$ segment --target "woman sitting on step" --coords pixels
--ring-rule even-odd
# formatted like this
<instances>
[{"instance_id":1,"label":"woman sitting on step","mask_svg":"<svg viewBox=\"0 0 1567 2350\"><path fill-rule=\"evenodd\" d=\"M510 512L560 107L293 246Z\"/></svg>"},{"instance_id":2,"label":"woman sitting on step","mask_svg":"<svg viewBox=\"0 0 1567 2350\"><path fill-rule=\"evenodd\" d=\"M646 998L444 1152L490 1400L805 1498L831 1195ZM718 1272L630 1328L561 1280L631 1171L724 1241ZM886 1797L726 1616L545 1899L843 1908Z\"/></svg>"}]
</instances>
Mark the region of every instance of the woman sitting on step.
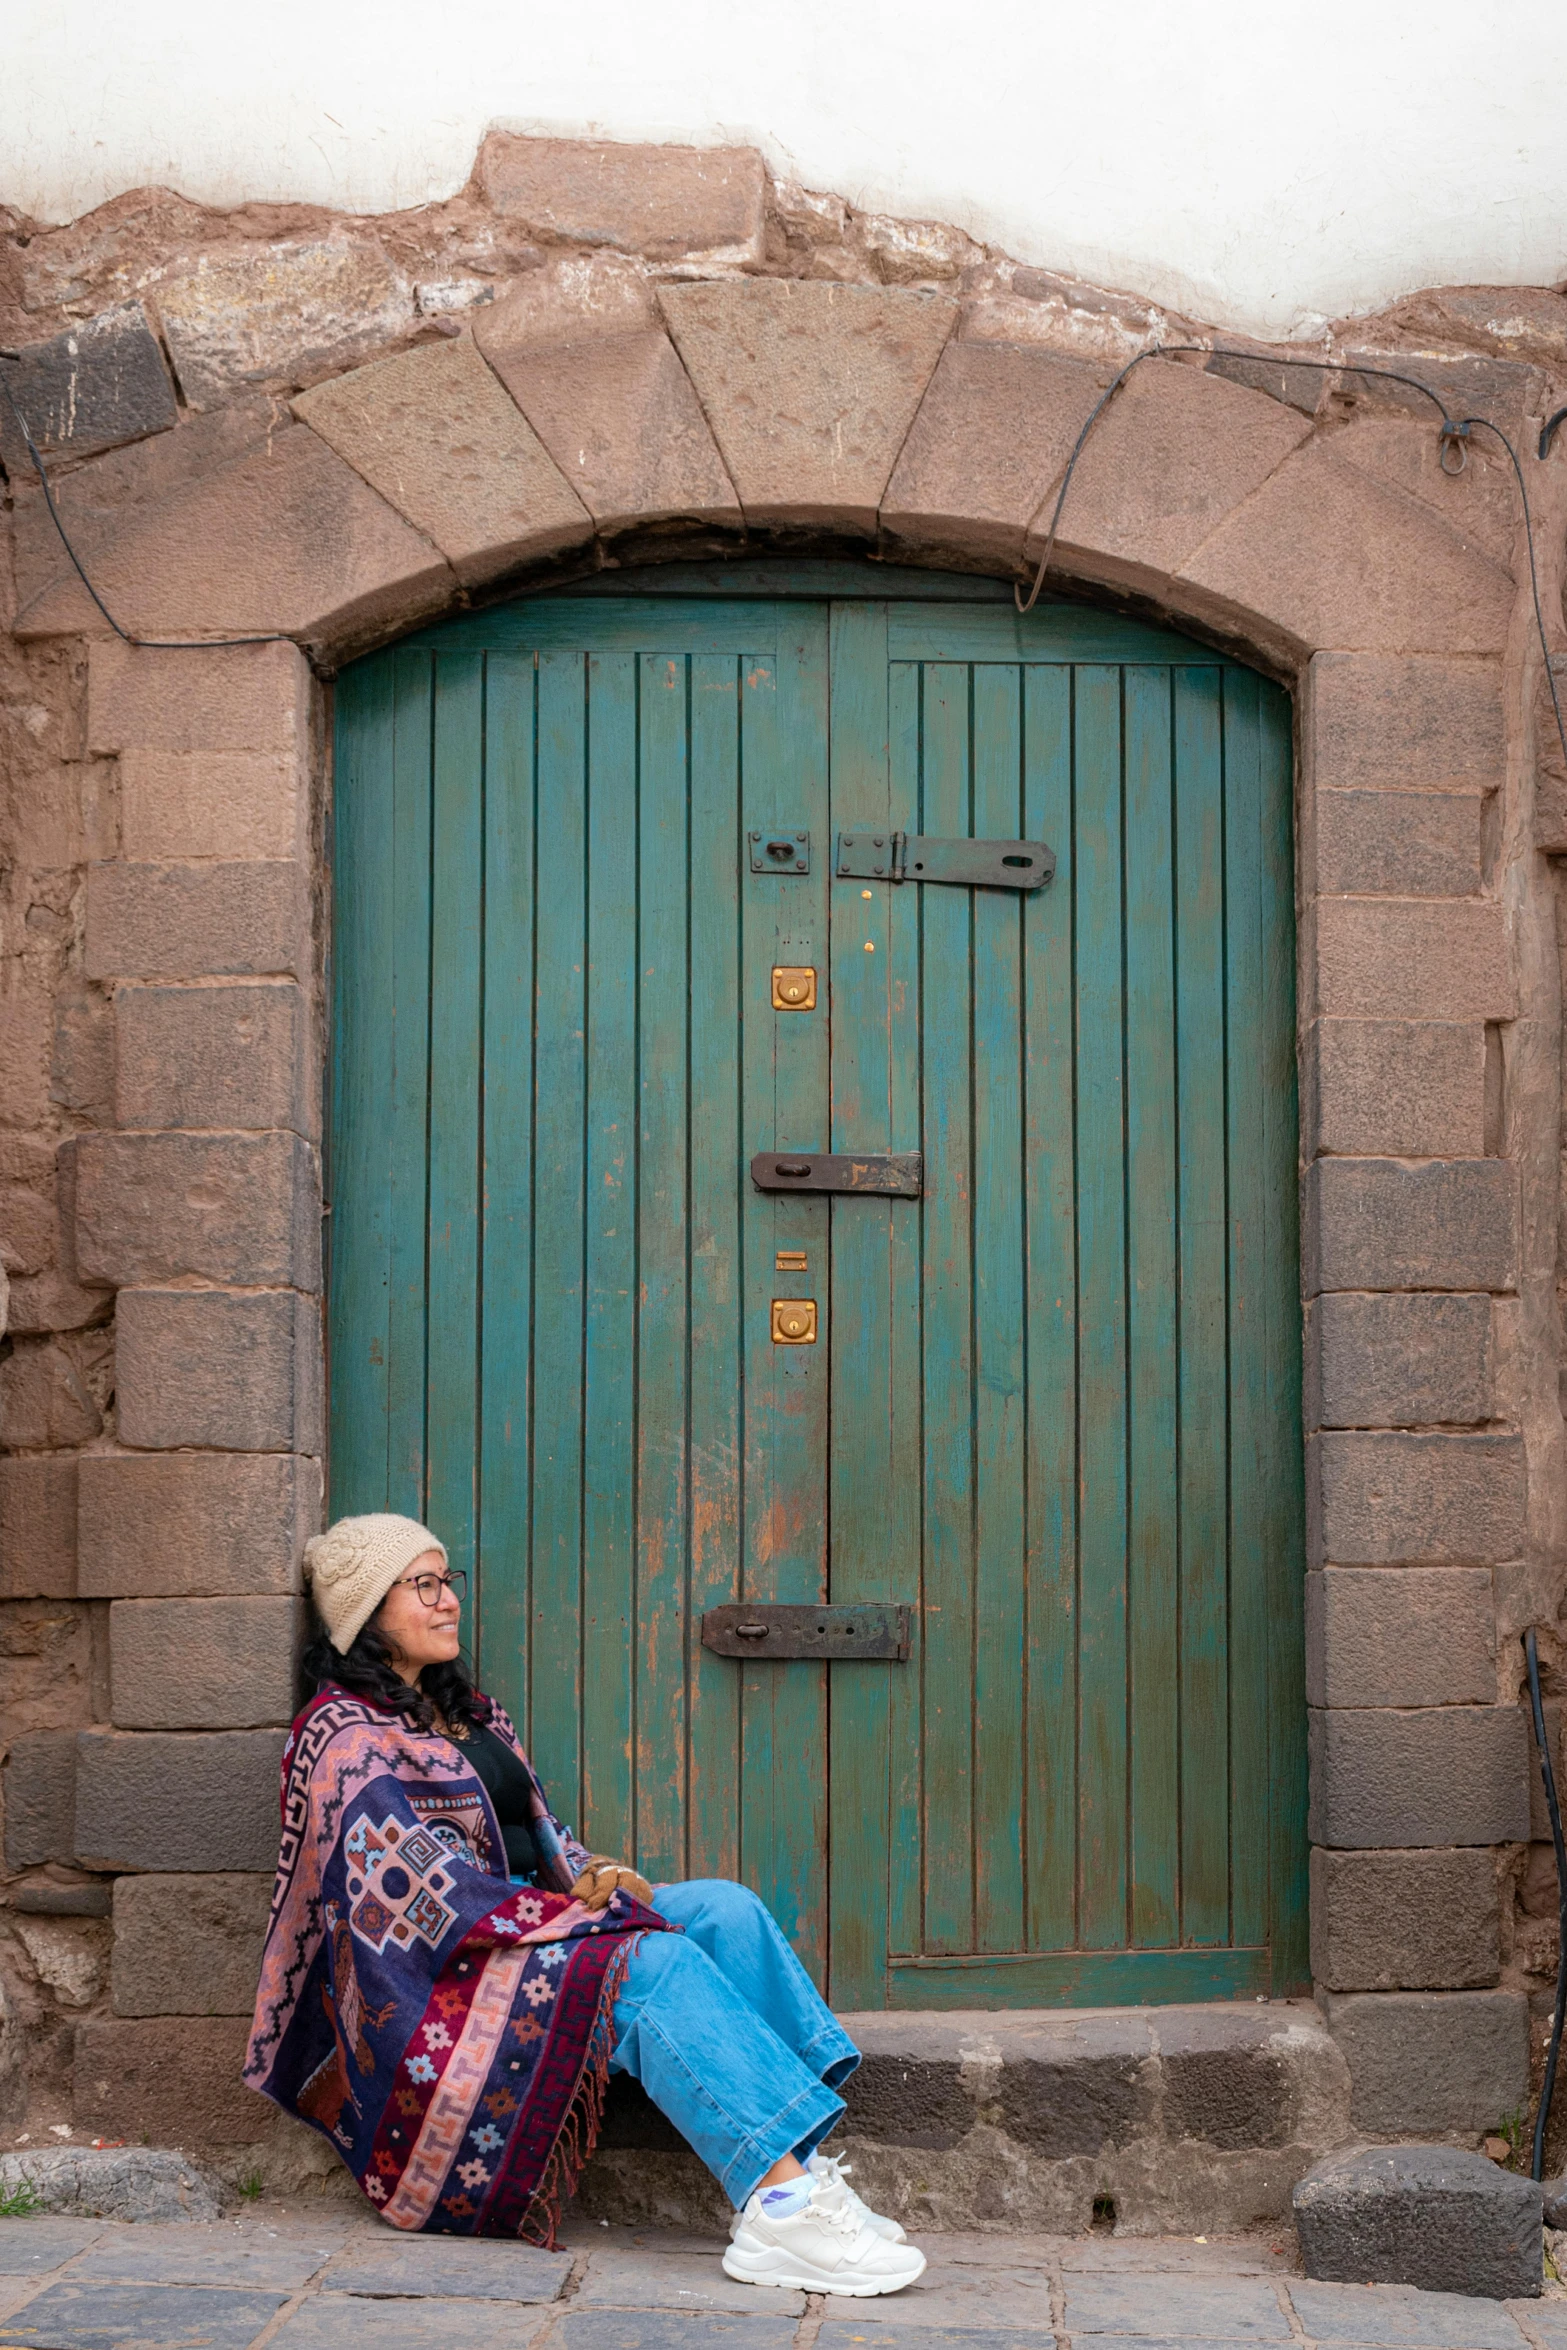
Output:
<instances>
[{"instance_id":1,"label":"woman sitting on step","mask_svg":"<svg viewBox=\"0 0 1567 2350\"><path fill-rule=\"evenodd\" d=\"M462 1585L435 1535L407 1518L381 1514L344 1519L306 1545L305 1568L322 1629L304 1659L314 1690L283 1751L283 1842L245 2080L330 2140L385 2219L399 2227L553 2241L560 2210L595 2142L608 2074L629 2072L699 2153L738 2208L723 2266L737 2280L861 2297L893 2292L919 2277L926 2263L895 2223L869 2212L819 2146L845 2109L836 2091L860 2060L763 1905L740 1885L714 1880L653 1887L631 1867L588 1852L555 1820L504 1711L474 1688L459 1656Z\"/></svg>"}]
</instances>

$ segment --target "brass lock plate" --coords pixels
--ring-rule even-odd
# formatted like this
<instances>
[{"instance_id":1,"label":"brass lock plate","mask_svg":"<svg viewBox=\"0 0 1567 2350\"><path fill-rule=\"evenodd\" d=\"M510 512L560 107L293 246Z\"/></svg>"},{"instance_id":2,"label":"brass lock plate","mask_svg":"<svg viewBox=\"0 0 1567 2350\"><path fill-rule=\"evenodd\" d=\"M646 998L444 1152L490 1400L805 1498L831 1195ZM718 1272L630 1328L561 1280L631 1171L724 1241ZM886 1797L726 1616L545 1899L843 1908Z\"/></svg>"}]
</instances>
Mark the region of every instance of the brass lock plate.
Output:
<instances>
[{"instance_id":1,"label":"brass lock plate","mask_svg":"<svg viewBox=\"0 0 1567 2350\"><path fill-rule=\"evenodd\" d=\"M773 1299L771 1311L771 1335L774 1343L782 1345L809 1345L817 1343L817 1306L815 1300Z\"/></svg>"},{"instance_id":2,"label":"brass lock plate","mask_svg":"<svg viewBox=\"0 0 1567 2350\"><path fill-rule=\"evenodd\" d=\"M775 966L772 971L772 1005L775 1009L791 1011L807 1011L815 1008L817 1000L817 974L813 967Z\"/></svg>"}]
</instances>

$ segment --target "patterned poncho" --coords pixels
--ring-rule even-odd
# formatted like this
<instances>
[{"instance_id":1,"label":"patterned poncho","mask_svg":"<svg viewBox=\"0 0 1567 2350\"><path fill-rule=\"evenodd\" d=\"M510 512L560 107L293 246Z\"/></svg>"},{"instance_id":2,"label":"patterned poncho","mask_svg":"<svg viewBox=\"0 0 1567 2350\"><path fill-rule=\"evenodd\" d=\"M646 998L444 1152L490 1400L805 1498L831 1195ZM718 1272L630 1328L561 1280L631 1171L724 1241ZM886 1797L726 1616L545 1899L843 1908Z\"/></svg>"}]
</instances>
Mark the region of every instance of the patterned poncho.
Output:
<instances>
[{"instance_id":1,"label":"patterned poncho","mask_svg":"<svg viewBox=\"0 0 1567 2350\"><path fill-rule=\"evenodd\" d=\"M552 1817L530 1765L534 1838L552 1885L520 1888L507 1877L503 1837L488 1794L457 1744L413 1730L394 1714L328 1685L297 1718L283 1756L283 1840L244 2079L328 2139L386 2221L404 2229L553 2240L559 2211L596 2139L612 2042L612 2003L638 1935L666 1922L622 1893L596 1915L570 1897L569 1885L589 1856ZM489 1725L521 1754L512 1726L497 1706Z\"/></svg>"}]
</instances>

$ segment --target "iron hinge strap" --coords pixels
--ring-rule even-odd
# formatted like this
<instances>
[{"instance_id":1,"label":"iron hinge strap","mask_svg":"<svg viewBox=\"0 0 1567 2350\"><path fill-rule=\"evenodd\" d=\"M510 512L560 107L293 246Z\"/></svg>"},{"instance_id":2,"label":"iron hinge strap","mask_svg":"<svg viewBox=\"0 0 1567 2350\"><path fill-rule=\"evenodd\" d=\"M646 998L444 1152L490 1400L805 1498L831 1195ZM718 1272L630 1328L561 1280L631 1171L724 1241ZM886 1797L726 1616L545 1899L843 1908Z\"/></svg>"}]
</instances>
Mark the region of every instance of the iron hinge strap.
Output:
<instances>
[{"instance_id":1,"label":"iron hinge strap","mask_svg":"<svg viewBox=\"0 0 1567 2350\"><path fill-rule=\"evenodd\" d=\"M838 833L835 869L837 877L1008 889L1025 892L1037 890L1052 878L1056 865L1055 853L1043 842L1025 840L944 838L858 828Z\"/></svg>"}]
</instances>

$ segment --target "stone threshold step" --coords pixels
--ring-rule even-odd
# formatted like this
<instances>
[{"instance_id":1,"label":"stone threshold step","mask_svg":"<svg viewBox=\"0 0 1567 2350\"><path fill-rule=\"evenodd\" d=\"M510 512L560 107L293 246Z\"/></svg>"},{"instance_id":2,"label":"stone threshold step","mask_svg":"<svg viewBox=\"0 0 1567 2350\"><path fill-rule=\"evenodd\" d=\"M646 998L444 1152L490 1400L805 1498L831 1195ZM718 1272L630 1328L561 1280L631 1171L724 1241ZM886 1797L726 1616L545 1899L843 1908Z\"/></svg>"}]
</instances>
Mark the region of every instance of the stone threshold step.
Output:
<instances>
[{"instance_id":1,"label":"stone threshold step","mask_svg":"<svg viewBox=\"0 0 1567 2350\"><path fill-rule=\"evenodd\" d=\"M844 2092L848 2112L830 2147L853 2163L858 2191L912 2228L1083 2233L1095 2224L1137 2234L1227 2232L1288 2220L1293 2183L1326 2154L1351 2142L1348 2070L1315 2005L1306 1999L1095 2010L910 2011L846 2014L841 2020L865 2059ZM599 2153L583 2178L583 2205L600 2217L640 2224L711 2224L725 2213L697 2159L634 2083L612 2081Z\"/></svg>"}]
</instances>

